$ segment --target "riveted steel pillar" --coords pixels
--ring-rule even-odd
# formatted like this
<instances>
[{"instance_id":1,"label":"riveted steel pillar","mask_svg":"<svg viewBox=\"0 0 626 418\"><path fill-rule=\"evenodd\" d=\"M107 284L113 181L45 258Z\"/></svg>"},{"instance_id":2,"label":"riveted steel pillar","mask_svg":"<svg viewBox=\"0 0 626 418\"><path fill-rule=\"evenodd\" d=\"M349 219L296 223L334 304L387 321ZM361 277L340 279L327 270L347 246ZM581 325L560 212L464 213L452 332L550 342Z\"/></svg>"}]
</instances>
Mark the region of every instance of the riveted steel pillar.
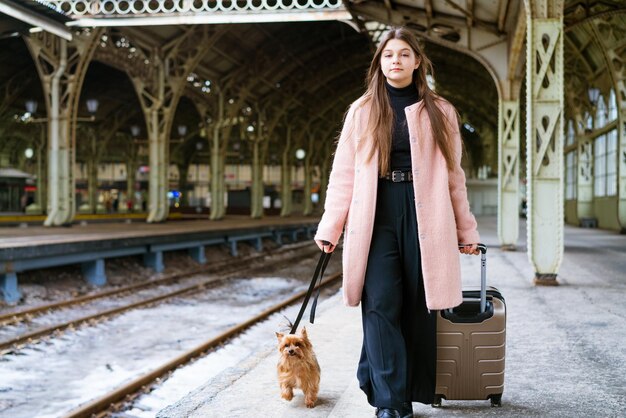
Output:
<instances>
[{"instance_id":1,"label":"riveted steel pillar","mask_svg":"<svg viewBox=\"0 0 626 418\"><path fill-rule=\"evenodd\" d=\"M139 165L138 146L135 142L133 137L128 136L123 151L125 161L126 173L126 184L127 204L128 212L141 211L141 207L135 207L135 190L136 172Z\"/></svg>"},{"instance_id":2,"label":"riveted steel pillar","mask_svg":"<svg viewBox=\"0 0 626 418\"><path fill-rule=\"evenodd\" d=\"M626 233L626 84L624 71L625 71L623 66L622 77L620 84L620 90L619 94L623 98L619 101L620 110L618 115L619 121L618 136L619 134L618 147L618 218L621 228L621 233Z\"/></svg>"},{"instance_id":3,"label":"riveted steel pillar","mask_svg":"<svg viewBox=\"0 0 626 418\"><path fill-rule=\"evenodd\" d=\"M34 60L42 83L48 117L48 181L47 216L44 226L56 226L70 223L75 215L75 164L76 122L80 92L88 66L96 47L102 29L86 30L76 34L70 44L65 40L46 32L42 32L24 38Z\"/></svg>"},{"instance_id":4,"label":"riveted steel pillar","mask_svg":"<svg viewBox=\"0 0 626 418\"><path fill-rule=\"evenodd\" d=\"M166 104L166 94L176 94L170 91L166 93L165 64L163 59L157 51L153 51L152 58L154 69L152 91L147 91L147 87L138 80L134 80L140 97L149 97L149 100L140 100L146 118L149 149L149 182L147 223L161 222L165 221L168 215L169 209L167 194L169 162L167 148L169 141L169 132L171 127L173 114L172 109L173 103Z\"/></svg>"},{"instance_id":5,"label":"riveted steel pillar","mask_svg":"<svg viewBox=\"0 0 626 418\"><path fill-rule=\"evenodd\" d=\"M252 146L252 156L251 173L252 177L251 182L251 217L257 219L263 217L263 165L261 159L260 145L261 139L254 139Z\"/></svg>"},{"instance_id":6,"label":"riveted steel pillar","mask_svg":"<svg viewBox=\"0 0 626 418\"><path fill-rule=\"evenodd\" d=\"M87 162L87 173L89 213L96 213L97 211L98 176L98 162L99 158L98 153L98 148L96 142L96 134L91 130L89 130L87 139L89 143L85 153ZM86 208L81 207L81 211Z\"/></svg>"},{"instance_id":7,"label":"riveted steel pillar","mask_svg":"<svg viewBox=\"0 0 626 418\"><path fill-rule=\"evenodd\" d=\"M50 78L49 91L49 99L48 150L48 190L49 194L47 216L44 225L48 226L61 225L69 221L69 214L70 196L67 195L70 170L69 155L70 149L67 120L61 117L61 105L60 80L64 73L67 66L67 41L59 39L59 59L58 66Z\"/></svg>"},{"instance_id":8,"label":"riveted steel pillar","mask_svg":"<svg viewBox=\"0 0 626 418\"><path fill-rule=\"evenodd\" d=\"M563 30L562 11L557 11L559 2L544 1L531 2L533 10L527 14L527 122L528 232L528 256L534 268L536 284L554 285L558 284L556 279L563 255L563 115ZM557 14L558 18L546 17Z\"/></svg>"},{"instance_id":9,"label":"riveted steel pillar","mask_svg":"<svg viewBox=\"0 0 626 418\"><path fill-rule=\"evenodd\" d=\"M589 218L593 217L593 196L592 143L585 133L586 122L583 115L585 110L580 99L580 94L573 89L568 89L565 93L566 103L566 107L569 113L569 117L572 121L572 127L575 137L573 142L576 146L576 193L575 222L580 223L582 218Z\"/></svg>"},{"instance_id":10,"label":"riveted steel pillar","mask_svg":"<svg viewBox=\"0 0 626 418\"><path fill-rule=\"evenodd\" d=\"M288 124L287 129L285 147L283 151L281 163L281 198L282 204L280 216L287 217L291 215L292 209L292 191L291 170L290 157L292 149L291 142L291 126Z\"/></svg>"},{"instance_id":11,"label":"riveted steel pillar","mask_svg":"<svg viewBox=\"0 0 626 418\"><path fill-rule=\"evenodd\" d=\"M307 149L304 161L304 200L303 215L308 216L312 214L313 210L313 204L311 198L312 180L313 170L311 165L311 161L313 157L314 152L314 135L310 133L307 139Z\"/></svg>"},{"instance_id":12,"label":"riveted steel pillar","mask_svg":"<svg viewBox=\"0 0 626 418\"><path fill-rule=\"evenodd\" d=\"M319 207L323 208L325 203L326 195L328 184L330 168L333 152L333 142L332 137L326 141L322 151L324 153L322 157L322 161L320 167L320 192Z\"/></svg>"},{"instance_id":13,"label":"riveted steel pillar","mask_svg":"<svg viewBox=\"0 0 626 418\"><path fill-rule=\"evenodd\" d=\"M162 127L165 125L171 125L171 121L170 114L156 104L149 112L148 124L147 125L149 148L149 194L148 198L149 206L147 222L151 223L164 221L167 217L169 210L167 195L168 170L169 164L167 160L167 147L169 135ZM159 83L163 82L163 78L159 76ZM162 74L162 68L158 71Z\"/></svg>"},{"instance_id":14,"label":"riveted steel pillar","mask_svg":"<svg viewBox=\"0 0 626 418\"><path fill-rule=\"evenodd\" d=\"M218 90L218 107L216 120L214 125L213 134L211 141L211 194L210 217L211 220L221 219L225 211L223 195L224 195L224 159L221 153L226 151L220 147L220 141L222 126L224 119L224 96L222 92Z\"/></svg>"},{"instance_id":15,"label":"riveted steel pillar","mask_svg":"<svg viewBox=\"0 0 626 418\"><path fill-rule=\"evenodd\" d=\"M240 115L240 110L244 105L249 94L249 90L245 86L234 90L228 88L229 82L222 86L215 86L218 93L218 122L215 127L212 145L211 160L211 208L210 219L215 220L222 219L226 213L225 195L227 190L224 177L227 152L232 130L236 125L239 129L243 119ZM224 104L225 94L237 96L236 101L232 96L228 101L229 105L226 111ZM230 85L235 84L231 78Z\"/></svg>"},{"instance_id":16,"label":"riveted steel pillar","mask_svg":"<svg viewBox=\"0 0 626 418\"><path fill-rule=\"evenodd\" d=\"M265 157L267 153L267 145L268 139L264 133L265 125L265 115L263 110L256 106L258 116L256 132L253 142L252 164L251 201L251 217L257 219L262 218L264 214L263 202L264 194L264 170Z\"/></svg>"},{"instance_id":17,"label":"riveted steel pillar","mask_svg":"<svg viewBox=\"0 0 626 418\"><path fill-rule=\"evenodd\" d=\"M499 166L498 187L498 235L502 247L506 249L515 249L518 238L519 220L519 153L520 149L519 106L519 100L501 100L499 108L499 137L498 142L499 146L498 161Z\"/></svg>"}]
</instances>

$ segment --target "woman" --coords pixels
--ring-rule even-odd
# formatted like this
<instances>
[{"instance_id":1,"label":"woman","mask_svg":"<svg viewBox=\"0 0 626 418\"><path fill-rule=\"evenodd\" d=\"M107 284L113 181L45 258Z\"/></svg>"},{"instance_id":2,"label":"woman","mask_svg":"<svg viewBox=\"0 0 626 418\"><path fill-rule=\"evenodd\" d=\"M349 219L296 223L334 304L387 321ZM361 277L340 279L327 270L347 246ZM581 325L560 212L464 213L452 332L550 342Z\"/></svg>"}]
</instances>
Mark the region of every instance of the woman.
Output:
<instances>
[{"instance_id":1,"label":"woman","mask_svg":"<svg viewBox=\"0 0 626 418\"><path fill-rule=\"evenodd\" d=\"M315 237L316 244L325 252L333 252L345 225L343 256L343 296L348 307L361 303L364 335L362 352L357 373L360 385L379 418L412 417L412 401L430 404L434 398L436 374L436 310L451 308L462 302L458 245L463 244L460 253L478 254L477 245L479 241L476 222L469 210L464 173L460 165L462 147L455 108L428 87L426 76L432 67L413 34L405 28L393 28L382 40L372 60L367 79L367 91L349 107L339 139L327 190L325 209Z\"/></svg>"}]
</instances>

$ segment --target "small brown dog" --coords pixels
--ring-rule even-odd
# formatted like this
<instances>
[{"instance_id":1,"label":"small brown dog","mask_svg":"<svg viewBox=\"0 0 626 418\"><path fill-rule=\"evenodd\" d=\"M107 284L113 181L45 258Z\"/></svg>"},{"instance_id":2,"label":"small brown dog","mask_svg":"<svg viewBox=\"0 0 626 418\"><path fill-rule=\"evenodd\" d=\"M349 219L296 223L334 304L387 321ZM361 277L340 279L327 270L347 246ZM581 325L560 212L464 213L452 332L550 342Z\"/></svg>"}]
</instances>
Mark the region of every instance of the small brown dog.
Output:
<instances>
[{"instance_id":1,"label":"small brown dog","mask_svg":"<svg viewBox=\"0 0 626 418\"><path fill-rule=\"evenodd\" d=\"M305 328L303 328L299 334L285 334L276 332L280 356L277 368L279 382L281 390L281 397L289 401L293 399L293 388L299 388L303 391L305 398L305 403L308 408L313 408L316 401L319 389L320 377L320 368Z\"/></svg>"}]
</instances>

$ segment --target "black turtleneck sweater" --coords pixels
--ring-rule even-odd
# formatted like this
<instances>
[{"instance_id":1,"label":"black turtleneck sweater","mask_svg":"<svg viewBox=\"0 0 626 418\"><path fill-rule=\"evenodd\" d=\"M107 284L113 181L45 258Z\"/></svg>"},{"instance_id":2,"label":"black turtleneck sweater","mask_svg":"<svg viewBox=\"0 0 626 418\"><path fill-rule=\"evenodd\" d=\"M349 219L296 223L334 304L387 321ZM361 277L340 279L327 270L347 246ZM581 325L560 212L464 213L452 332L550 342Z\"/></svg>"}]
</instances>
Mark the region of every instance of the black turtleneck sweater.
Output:
<instances>
[{"instance_id":1,"label":"black turtleneck sweater","mask_svg":"<svg viewBox=\"0 0 626 418\"><path fill-rule=\"evenodd\" d=\"M392 141L390 161L390 170L401 170L406 171L412 168L411 160L409 134L406 119L405 108L415 103L420 100L419 94L415 85L412 82L409 86L402 88L396 88L385 82L394 114L394 127L392 135Z\"/></svg>"}]
</instances>

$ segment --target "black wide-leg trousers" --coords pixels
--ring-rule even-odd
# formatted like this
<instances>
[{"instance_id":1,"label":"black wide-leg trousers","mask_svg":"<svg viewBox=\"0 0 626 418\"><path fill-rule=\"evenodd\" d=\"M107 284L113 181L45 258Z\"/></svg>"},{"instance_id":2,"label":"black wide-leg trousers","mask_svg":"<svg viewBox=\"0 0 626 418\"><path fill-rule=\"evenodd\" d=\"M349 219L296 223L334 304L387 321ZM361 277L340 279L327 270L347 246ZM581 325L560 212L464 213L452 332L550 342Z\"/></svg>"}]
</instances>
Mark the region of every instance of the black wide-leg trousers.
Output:
<instances>
[{"instance_id":1,"label":"black wide-leg trousers","mask_svg":"<svg viewBox=\"0 0 626 418\"><path fill-rule=\"evenodd\" d=\"M369 253L363 293L361 301L364 339L357 375L361 387L372 406L400 409L402 403L407 401L431 404L434 399L436 372L436 314L429 312L426 306L415 207L413 185L409 182L394 183L380 178L378 185L377 205L372 240Z\"/></svg>"}]
</instances>

